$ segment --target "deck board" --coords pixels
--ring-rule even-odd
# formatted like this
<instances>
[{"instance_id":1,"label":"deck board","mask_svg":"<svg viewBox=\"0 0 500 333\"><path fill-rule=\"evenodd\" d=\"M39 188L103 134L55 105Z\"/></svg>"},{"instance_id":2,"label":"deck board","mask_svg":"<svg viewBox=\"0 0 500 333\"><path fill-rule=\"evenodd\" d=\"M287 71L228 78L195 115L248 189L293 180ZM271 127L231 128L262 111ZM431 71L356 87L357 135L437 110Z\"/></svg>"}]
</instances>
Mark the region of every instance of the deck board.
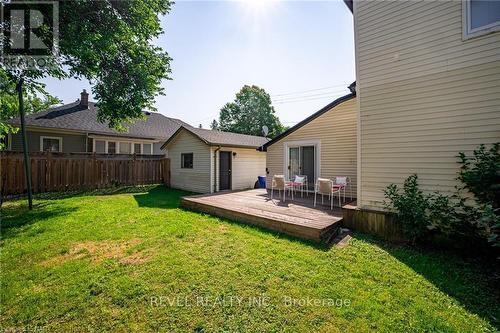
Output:
<instances>
[{"instance_id":1,"label":"deck board","mask_svg":"<svg viewBox=\"0 0 500 333\"><path fill-rule=\"evenodd\" d=\"M288 198L285 203L275 197L272 201L264 188L246 191L224 192L213 194L198 195L183 197L181 201L181 206L188 209L259 226L265 228L284 233L296 237L320 242L328 234L340 226L342 218L342 211L337 207L330 211L329 202L325 197L325 205L319 205L313 208L313 195L302 197L298 194L294 199Z\"/></svg>"}]
</instances>

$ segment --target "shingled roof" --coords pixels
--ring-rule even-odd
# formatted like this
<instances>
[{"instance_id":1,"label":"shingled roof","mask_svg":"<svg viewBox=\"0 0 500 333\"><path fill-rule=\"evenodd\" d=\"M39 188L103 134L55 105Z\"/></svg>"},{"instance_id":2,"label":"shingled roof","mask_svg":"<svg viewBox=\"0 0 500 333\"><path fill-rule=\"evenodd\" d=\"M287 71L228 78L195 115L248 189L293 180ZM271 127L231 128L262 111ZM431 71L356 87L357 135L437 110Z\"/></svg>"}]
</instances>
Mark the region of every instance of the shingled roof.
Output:
<instances>
[{"instance_id":1,"label":"shingled roof","mask_svg":"<svg viewBox=\"0 0 500 333\"><path fill-rule=\"evenodd\" d=\"M45 111L25 116L27 126L56 129L72 130L95 134L128 137L132 137L156 139L166 140L182 126L190 128L190 125L178 119L170 118L158 113L150 112L144 112L146 120L138 120L133 123L124 125L129 130L126 132L119 132L109 128L107 124L97 121L97 108L94 102L88 102L88 106L80 104L80 100L76 102L56 107L50 108ZM16 126L20 124L19 118L14 118L8 122Z\"/></svg>"},{"instance_id":2,"label":"shingled roof","mask_svg":"<svg viewBox=\"0 0 500 333\"><path fill-rule=\"evenodd\" d=\"M264 137L248 135L236 133L196 128L190 126L188 127L182 126L163 144L162 149L171 142L180 131L185 130L191 133L207 144L210 145L217 145L235 147L240 147L259 148L270 140Z\"/></svg>"}]
</instances>

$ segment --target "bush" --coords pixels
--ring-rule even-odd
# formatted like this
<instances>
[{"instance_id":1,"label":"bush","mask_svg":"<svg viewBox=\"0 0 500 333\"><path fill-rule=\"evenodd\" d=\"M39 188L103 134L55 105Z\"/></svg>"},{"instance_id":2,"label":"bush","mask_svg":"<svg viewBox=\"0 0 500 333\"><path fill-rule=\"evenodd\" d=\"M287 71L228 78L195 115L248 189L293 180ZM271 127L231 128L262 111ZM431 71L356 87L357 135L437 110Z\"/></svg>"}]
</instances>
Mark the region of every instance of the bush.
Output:
<instances>
[{"instance_id":1,"label":"bush","mask_svg":"<svg viewBox=\"0 0 500 333\"><path fill-rule=\"evenodd\" d=\"M389 202L384 202L385 207L393 212L398 220L402 223L404 235L414 243L429 232L429 220L427 215L427 211L429 207L429 196L424 194L418 187L418 176L415 174L408 177L405 181L401 191L396 184L392 184L387 187L384 192L386 197L391 201Z\"/></svg>"},{"instance_id":2,"label":"bush","mask_svg":"<svg viewBox=\"0 0 500 333\"><path fill-rule=\"evenodd\" d=\"M476 200L482 204L491 204L494 208L498 208L500 203L500 143L496 143L487 151L485 145L480 145L478 149L474 150L472 157L466 156L464 152L460 152L458 156L461 166L457 179L464 185L458 190L466 190L474 194Z\"/></svg>"},{"instance_id":3,"label":"bush","mask_svg":"<svg viewBox=\"0 0 500 333\"><path fill-rule=\"evenodd\" d=\"M474 150L472 157L468 157L461 151L458 156L461 166L457 179L463 184L458 188L460 200L456 208L457 212L462 215L463 220L475 226L478 235L492 243L493 246L500 247L500 143L495 143L488 151L484 145L480 145L478 149ZM467 191L473 194L473 197L460 195L461 191Z\"/></svg>"},{"instance_id":4,"label":"bush","mask_svg":"<svg viewBox=\"0 0 500 333\"><path fill-rule=\"evenodd\" d=\"M459 153L460 170L457 178L462 184L457 187L457 193L451 197L438 193L426 194L418 187L418 178L416 174L410 176L405 180L402 190L395 184L389 185L384 191L385 197L390 201L384 203L386 208L394 212L396 219L402 223L404 233L412 243L423 239L432 231L445 235L452 239L469 239L472 243L480 239L482 243L489 242L496 247L500 247L500 163L499 142L487 150L483 144L474 152L472 157L467 157L464 152ZM474 195L464 194L465 190Z\"/></svg>"}]
</instances>

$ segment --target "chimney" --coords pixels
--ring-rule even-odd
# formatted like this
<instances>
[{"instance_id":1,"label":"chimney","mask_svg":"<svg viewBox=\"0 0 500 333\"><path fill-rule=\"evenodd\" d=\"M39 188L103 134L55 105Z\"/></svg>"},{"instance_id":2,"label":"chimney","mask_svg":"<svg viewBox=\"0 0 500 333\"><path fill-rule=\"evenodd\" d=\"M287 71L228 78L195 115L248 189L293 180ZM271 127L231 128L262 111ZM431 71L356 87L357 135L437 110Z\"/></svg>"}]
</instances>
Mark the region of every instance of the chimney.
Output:
<instances>
[{"instance_id":1,"label":"chimney","mask_svg":"<svg viewBox=\"0 0 500 333\"><path fill-rule=\"evenodd\" d=\"M89 94L87 93L85 89L81 92L80 106L81 105L87 107L88 107L88 98Z\"/></svg>"}]
</instances>

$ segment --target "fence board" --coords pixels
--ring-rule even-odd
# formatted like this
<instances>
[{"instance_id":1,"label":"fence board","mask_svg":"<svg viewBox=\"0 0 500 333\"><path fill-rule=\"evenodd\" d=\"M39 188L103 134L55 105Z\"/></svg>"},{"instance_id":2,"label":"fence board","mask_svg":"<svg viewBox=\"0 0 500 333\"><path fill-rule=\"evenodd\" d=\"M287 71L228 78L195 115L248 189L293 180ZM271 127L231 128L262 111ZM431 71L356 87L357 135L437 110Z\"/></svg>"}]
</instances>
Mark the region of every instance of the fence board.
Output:
<instances>
[{"instance_id":1,"label":"fence board","mask_svg":"<svg viewBox=\"0 0 500 333\"><path fill-rule=\"evenodd\" d=\"M40 193L54 191L81 190L102 188L118 185L166 184L168 187L170 183L170 168L169 160L162 155L135 155L113 154L77 153L60 153L36 152L30 154L33 193ZM0 194L4 196L22 194L27 193L24 174L24 160L22 152L2 151L0 155L0 184L1 188Z\"/></svg>"}]
</instances>

